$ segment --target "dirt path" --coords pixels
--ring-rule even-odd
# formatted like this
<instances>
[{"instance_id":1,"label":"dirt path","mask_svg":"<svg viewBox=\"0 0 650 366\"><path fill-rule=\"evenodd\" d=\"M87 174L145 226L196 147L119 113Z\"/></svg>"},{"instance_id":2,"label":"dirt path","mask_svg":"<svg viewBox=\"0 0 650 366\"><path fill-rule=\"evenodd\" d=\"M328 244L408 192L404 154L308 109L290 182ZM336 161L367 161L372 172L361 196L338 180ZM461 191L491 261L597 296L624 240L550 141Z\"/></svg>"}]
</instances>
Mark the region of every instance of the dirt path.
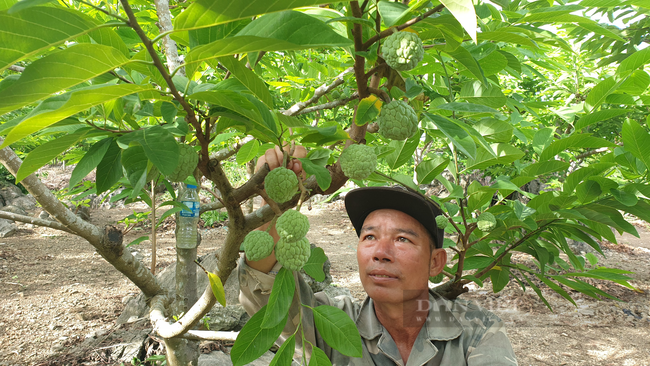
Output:
<instances>
[{"instance_id":1,"label":"dirt path","mask_svg":"<svg viewBox=\"0 0 650 366\"><path fill-rule=\"evenodd\" d=\"M17 236L0 239L0 365L36 365L57 354L61 355L87 337L100 336L110 331L123 307L123 298L136 292L136 288L95 253L90 245L78 237L48 229L21 225ZM555 311L550 312L530 288L524 293L516 283L511 283L500 294L492 294L489 282L484 288L474 287L464 298L471 299L492 310L505 320L520 365L650 365L650 322L648 318L650 299L650 233L641 229L642 239L624 237L620 246L607 245L605 251L607 258L602 258L599 264L635 271L633 284L645 293L637 293L617 285L607 285L603 288L625 301L599 301L572 292L578 308L555 294L543 292ZM364 295L357 272L355 245L357 238L339 201L326 205L315 205L307 213L313 226L308 235L310 241L323 248L332 262L332 275L337 285L348 287L356 298L362 299ZM172 228L159 234L158 269L171 264L175 257ZM212 252L222 244L226 232L222 227L203 231L204 240L198 254ZM131 213L130 209L93 211L92 218L94 224L113 223ZM150 262L150 249L147 243L136 247L146 262ZM126 243L143 234L135 230L124 239ZM61 364L71 364L70 360L60 355Z\"/></svg>"}]
</instances>

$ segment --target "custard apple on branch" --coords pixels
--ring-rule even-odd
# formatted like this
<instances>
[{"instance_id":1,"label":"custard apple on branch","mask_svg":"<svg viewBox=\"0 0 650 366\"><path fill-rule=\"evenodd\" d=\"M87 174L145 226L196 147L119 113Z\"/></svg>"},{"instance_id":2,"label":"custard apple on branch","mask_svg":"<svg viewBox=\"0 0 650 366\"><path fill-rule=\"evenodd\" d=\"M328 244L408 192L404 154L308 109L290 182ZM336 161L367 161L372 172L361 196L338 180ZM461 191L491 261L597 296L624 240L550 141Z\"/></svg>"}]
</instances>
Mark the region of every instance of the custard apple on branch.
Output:
<instances>
[{"instance_id":1,"label":"custard apple on branch","mask_svg":"<svg viewBox=\"0 0 650 366\"><path fill-rule=\"evenodd\" d=\"M268 196L277 203L283 203L288 201L298 192L298 179L295 173L291 170L283 167L279 167L269 172L265 178L265 189Z\"/></svg>"},{"instance_id":2,"label":"custard apple on branch","mask_svg":"<svg viewBox=\"0 0 650 366\"><path fill-rule=\"evenodd\" d=\"M416 114L412 107L405 102L400 100L394 100L383 107L377 120L377 122L379 129L378 133L386 138L394 140L404 140L414 136L418 129L418 119Z\"/></svg>"},{"instance_id":3,"label":"custard apple on branch","mask_svg":"<svg viewBox=\"0 0 650 366\"><path fill-rule=\"evenodd\" d=\"M341 154L339 159L342 171L348 178L360 180L366 179L375 169L377 165L377 156L374 151L374 148L364 145L355 144L347 147Z\"/></svg>"},{"instance_id":4,"label":"custard apple on branch","mask_svg":"<svg viewBox=\"0 0 650 366\"><path fill-rule=\"evenodd\" d=\"M296 242L288 242L281 238L277 243L275 251L276 258L281 265L285 268L292 271L299 271L307 262L311 253L310 241L304 237Z\"/></svg>"},{"instance_id":5,"label":"custard apple on branch","mask_svg":"<svg viewBox=\"0 0 650 366\"><path fill-rule=\"evenodd\" d=\"M179 149L179 157L178 164L173 172L169 175L167 177L170 181L175 182L180 182L184 181L187 177L193 173L198 164L199 158L196 152L193 147L184 144L180 144Z\"/></svg>"},{"instance_id":6,"label":"custard apple on branch","mask_svg":"<svg viewBox=\"0 0 650 366\"><path fill-rule=\"evenodd\" d=\"M439 229L443 229L443 230L448 226L449 222L449 220L443 215L439 215L435 217L437 228Z\"/></svg>"},{"instance_id":7,"label":"custard apple on branch","mask_svg":"<svg viewBox=\"0 0 650 366\"><path fill-rule=\"evenodd\" d=\"M286 242L295 242L305 237L310 227L309 221L307 217L298 211L293 209L285 212L277 219L276 228L279 236Z\"/></svg>"},{"instance_id":8,"label":"custard apple on branch","mask_svg":"<svg viewBox=\"0 0 650 366\"><path fill-rule=\"evenodd\" d=\"M267 257L272 253L274 244L274 239L268 232L255 230L247 234L242 244L246 255L247 259L251 261L257 261Z\"/></svg>"},{"instance_id":9,"label":"custard apple on branch","mask_svg":"<svg viewBox=\"0 0 650 366\"><path fill-rule=\"evenodd\" d=\"M485 213L480 214L477 219L477 225L478 229L484 232L489 232L493 230L496 226L496 219L494 215L492 213L488 212L483 212Z\"/></svg>"},{"instance_id":10,"label":"custard apple on branch","mask_svg":"<svg viewBox=\"0 0 650 366\"><path fill-rule=\"evenodd\" d=\"M385 39L382 49L382 56L390 67L396 70L401 71L411 70L416 67L423 58L424 52L423 44L418 35L411 32L402 31L394 33Z\"/></svg>"}]
</instances>

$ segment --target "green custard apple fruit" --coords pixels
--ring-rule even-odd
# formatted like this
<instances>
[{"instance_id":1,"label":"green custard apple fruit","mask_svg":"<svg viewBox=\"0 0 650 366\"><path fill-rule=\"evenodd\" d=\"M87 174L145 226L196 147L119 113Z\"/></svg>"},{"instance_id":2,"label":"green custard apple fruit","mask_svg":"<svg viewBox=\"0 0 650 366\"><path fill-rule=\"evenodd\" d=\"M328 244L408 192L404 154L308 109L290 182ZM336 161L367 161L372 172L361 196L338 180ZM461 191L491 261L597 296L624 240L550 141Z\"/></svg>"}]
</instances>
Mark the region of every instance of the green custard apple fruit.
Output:
<instances>
[{"instance_id":1,"label":"green custard apple fruit","mask_svg":"<svg viewBox=\"0 0 650 366\"><path fill-rule=\"evenodd\" d=\"M292 271L299 271L307 262L311 253L311 247L308 239L303 237L303 238L295 242L288 242L281 238L276 245L275 254L278 261L285 268Z\"/></svg>"},{"instance_id":2,"label":"green custard apple fruit","mask_svg":"<svg viewBox=\"0 0 650 366\"><path fill-rule=\"evenodd\" d=\"M295 242L305 237L310 227L308 218L297 210L288 210L277 219L276 228L279 236L287 242Z\"/></svg>"},{"instance_id":3,"label":"green custard apple fruit","mask_svg":"<svg viewBox=\"0 0 650 366\"><path fill-rule=\"evenodd\" d=\"M401 71L411 70L417 66L419 62L423 59L424 51L422 42L416 33L403 31L394 33L386 38L382 47L382 56L390 67L396 70Z\"/></svg>"},{"instance_id":4,"label":"green custard apple fruit","mask_svg":"<svg viewBox=\"0 0 650 366\"><path fill-rule=\"evenodd\" d=\"M169 175L167 177L170 181L175 182L183 182L187 177L193 173L198 164L199 157L193 147L183 144L179 144L179 158L178 163L174 171Z\"/></svg>"},{"instance_id":5,"label":"green custard apple fruit","mask_svg":"<svg viewBox=\"0 0 650 366\"><path fill-rule=\"evenodd\" d=\"M393 101L383 106L377 121L379 128L379 133L386 138L394 140L404 140L414 136L418 129L418 120L415 111L406 102L399 100L393 100Z\"/></svg>"},{"instance_id":6,"label":"green custard apple fruit","mask_svg":"<svg viewBox=\"0 0 650 366\"><path fill-rule=\"evenodd\" d=\"M339 159L342 171L348 178L360 180L366 179L375 170L377 163L377 156L375 153L374 148L366 145L360 145L356 144L348 147L341 154Z\"/></svg>"},{"instance_id":7,"label":"green custard apple fruit","mask_svg":"<svg viewBox=\"0 0 650 366\"><path fill-rule=\"evenodd\" d=\"M444 278L444 277L443 273L439 273L438 275L431 277L429 277L429 279L432 283L436 284L442 282Z\"/></svg>"},{"instance_id":8,"label":"green custard apple fruit","mask_svg":"<svg viewBox=\"0 0 650 366\"><path fill-rule=\"evenodd\" d=\"M435 217L435 218L437 226L440 229L445 229L449 223L449 221L446 217L442 215L439 215Z\"/></svg>"},{"instance_id":9,"label":"green custard apple fruit","mask_svg":"<svg viewBox=\"0 0 650 366\"><path fill-rule=\"evenodd\" d=\"M268 196L277 203L283 203L288 201L298 192L298 179L296 175L293 171L283 167L279 167L269 172L265 178L265 189Z\"/></svg>"},{"instance_id":10,"label":"green custard apple fruit","mask_svg":"<svg viewBox=\"0 0 650 366\"><path fill-rule=\"evenodd\" d=\"M484 232L489 232L493 230L496 226L496 219L492 213L488 212L483 212L485 213L480 214L477 219L477 225L478 229Z\"/></svg>"},{"instance_id":11,"label":"green custard apple fruit","mask_svg":"<svg viewBox=\"0 0 650 366\"><path fill-rule=\"evenodd\" d=\"M257 261L267 257L272 253L274 244L273 237L268 232L255 230L247 234L242 244L246 255L247 259L253 261Z\"/></svg>"}]
</instances>

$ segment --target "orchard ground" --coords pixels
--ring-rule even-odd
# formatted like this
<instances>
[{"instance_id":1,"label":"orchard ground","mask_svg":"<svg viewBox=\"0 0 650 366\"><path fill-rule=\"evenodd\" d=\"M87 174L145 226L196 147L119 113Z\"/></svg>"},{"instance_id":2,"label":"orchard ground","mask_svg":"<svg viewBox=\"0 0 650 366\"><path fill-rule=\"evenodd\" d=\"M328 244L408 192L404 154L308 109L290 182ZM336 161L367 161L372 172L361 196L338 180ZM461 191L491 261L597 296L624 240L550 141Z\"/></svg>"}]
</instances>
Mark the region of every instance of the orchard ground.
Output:
<instances>
[{"instance_id":1,"label":"orchard ground","mask_svg":"<svg viewBox=\"0 0 650 366\"><path fill-rule=\"evenodd\" d=\"M76 236L51 229L20 224L15 236L0 239L0 365L82 364L75 351L86 337L100 337L115 330L115 321L124 307L123 299L137 292L137 288L99 256L88 243ZM515 281L498 294L492 294L489 280L482 289L475 286L461 298L474 300L499 315L505 322L520 365L650 365L650 318L650 232L647 224L638 223L640 239L625 235L618 245L602 243L606 258L598 255L601 265L634 271L632 284L643 292L635 292L616 284L588 281L624 301L605 300L598 301L581 294L569 291L577 303L577 308L538 282L554 311L549 310L529 286L525 293ZM348 288L359 301L365 297L358 275L355 250L357 238L340 201L329 203L314 203L310 211L305 204L302 211L310 217L311 229L307 236L311 242L323 248L331 261L334 284ZM169 223L158 232L158 271L175 261L173 225ZM134 210L143 211L143 206L136 205L125 209L92 210L91 221L96 225L113 224ZM219 249L225 237L225 228L202 229L203 241L199 249L199 256ZM135 247L147 263L151 262L151 247L148 241ZM101 359L106 350L85 350L86 360ZM126 234L125 243L146 234L144 228ZM515 260L526 262L526 257L515 254Z\"/></svg>"}]
</instances>

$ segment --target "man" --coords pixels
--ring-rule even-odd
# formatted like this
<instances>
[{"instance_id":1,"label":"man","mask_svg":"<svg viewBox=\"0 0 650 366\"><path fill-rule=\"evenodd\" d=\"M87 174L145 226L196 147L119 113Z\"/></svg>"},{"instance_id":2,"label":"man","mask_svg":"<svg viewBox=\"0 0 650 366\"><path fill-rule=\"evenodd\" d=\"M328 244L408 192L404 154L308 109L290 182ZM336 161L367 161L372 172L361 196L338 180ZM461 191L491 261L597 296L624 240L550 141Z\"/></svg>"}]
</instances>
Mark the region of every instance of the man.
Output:
<instances>
[{"instance_id":1,"label":"man","mask_svg":"<svg viewBox=\"0 0 650 366\"><path fill-rule=\"evenodd\" d=\"M306 339L327 353L333 365L442 365L446 366L469 365L518 365L503 323L497 316L468 301L460 300L448 301L428 289L428 278L441 273L448 257L442 248L443 232L436 227L435 217L441 213L437 207L417 194L400 189L384 187L369 187L352 190L345 197L346 210L359 237L357 257L361 282L368 296L362 304L356 303L347 297L330 298L321 292L314 294L304 280L299 283L299 299L295 297L290 309L289 320L282 334L292 334L299 321L299 300L311 306L330 305L340 308L354 320L362 338L363 358L346 357L328 346L314 329L313 319L308 312L302 312ZM274 278L280 268L273 254L263 260L255 262L242 260L239 267L240 301L249 314L253 314L268 302ZM281 160L267 154L266 160L272 170ZM288 167L300 175L301 168L296 160ZM312 353L308 346L307 355ZM271 231L277 241L277 235Z\"/></svg>"}]
</instances>

